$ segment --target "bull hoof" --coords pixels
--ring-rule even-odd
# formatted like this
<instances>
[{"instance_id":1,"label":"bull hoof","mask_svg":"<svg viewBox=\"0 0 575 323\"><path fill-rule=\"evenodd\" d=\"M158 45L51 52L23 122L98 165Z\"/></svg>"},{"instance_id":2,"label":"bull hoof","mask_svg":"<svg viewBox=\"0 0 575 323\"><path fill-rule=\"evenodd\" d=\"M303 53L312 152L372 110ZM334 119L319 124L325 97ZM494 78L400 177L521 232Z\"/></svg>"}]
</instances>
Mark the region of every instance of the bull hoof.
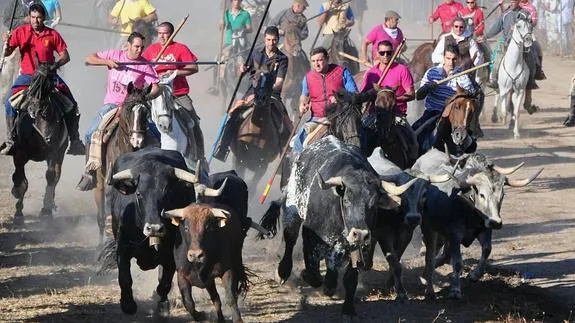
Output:
<instances>
[{"instance_id":1,"label":"bull hoof","mask_svg":"<svg viewBox=\"0 0 575 323\"><path fill-rule=\"evenodd\" d=\"M454 289L451 289L448 296L450 299L459 300L462 298L462 293L460 289L458 288Z\"/></svg>"},{"instance_id":2,"label":"bull hoof","mask_svg":"<svg viewBox=\"0 0 575 323\"><path fill-rule=\"evenodd\" d=\"M20 212L19 216L18 214L15 215L13 221L13 225L16 226L20 226L24 225L24 218L20 211L16 211L18 212L16 213Z\"/></svg>"},{"instance_id":3,"label":"bull hoof","mask_svg":"<svg viewBox=\"0 0 575 323\"><path fill-rule=\"evenodd\" d=\"M474 270L469 273L468 278L470 281L477 282L480 280L483 275L483 274L476 270Z\"/></svg>"},{"instance_id":4,"label":"bull hoof","mask_svg":"<svg viewBox=\"0 0 575 323\"><path fill-rule=\"evenodd\" d=\"M169 317L170 311L170 305L168 300L164 301L160 301L157 303L156 312L157 315L164 318Z\"/></svg>"},{"instance_id":5,"label":"bull hoof","mask_svg":"<svg viewBox=\"0 0 575 323\"><path fill-rule=\"evenodd\" d=\"M191 315L195 322L196 321L204 321L208 318L207 317L205 313L206 312L200 311L195 311L194 309L194 311Z\"/></svg>"},{"instance_id":6,"label":"bull hoof","mask_svg":"<svg viewBox=\"0 0 575 323\"><path fill-rule=\"evenodd\" d=\"M130 299L121 299L120 302L122 312L126 314L131 315L135 314L137 310L137 305L133 298L128 298Z\"/></svg>"},{"instance_id":7,"label":"bull hoof","mask_svg":"<svg viewBox=\"0 0 575 323\"><path fill-rule=\"evenodd\" d=\"M322 286L323 282L320 274L309 274L307 270L305 268L301 273L301 278L309 285L314 288L318 288Z\"/></svg>"}]
</instances>

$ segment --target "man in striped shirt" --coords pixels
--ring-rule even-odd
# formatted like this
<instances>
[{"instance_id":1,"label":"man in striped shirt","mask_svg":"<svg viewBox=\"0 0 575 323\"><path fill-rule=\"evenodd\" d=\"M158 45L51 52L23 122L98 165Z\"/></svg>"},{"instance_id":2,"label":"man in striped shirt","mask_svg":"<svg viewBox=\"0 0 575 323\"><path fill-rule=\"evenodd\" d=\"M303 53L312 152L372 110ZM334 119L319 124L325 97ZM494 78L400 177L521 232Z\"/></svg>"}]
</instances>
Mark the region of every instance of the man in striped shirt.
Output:
<instances>
[{"instance_id":1,"label":"man in striped shirt","mask_svg":"<svg viewBox=\"0 0 575 323\"><path fill-rule=\"evenodd\" d=\"M422 116L413 125L413 129L415 130L424 125L427 120L440 116L445 106L446 101L455 94L458 86L464 89L471 94L475 94L477 91L470 78L467 74L460 76L442 84L438 84L437 82L453 74L461 72L460 68L456 67L458 58L460 53L458 47L452 44L445 45L443 63L426 71L424 76L421 81L421 85L416 94L416 99L420 100L425 98L425 110ZM429 122L420 133L418 137L420 152L424 152L432 146L432 133L435 128L436 122Z\"/></svg>"}]
</instances>

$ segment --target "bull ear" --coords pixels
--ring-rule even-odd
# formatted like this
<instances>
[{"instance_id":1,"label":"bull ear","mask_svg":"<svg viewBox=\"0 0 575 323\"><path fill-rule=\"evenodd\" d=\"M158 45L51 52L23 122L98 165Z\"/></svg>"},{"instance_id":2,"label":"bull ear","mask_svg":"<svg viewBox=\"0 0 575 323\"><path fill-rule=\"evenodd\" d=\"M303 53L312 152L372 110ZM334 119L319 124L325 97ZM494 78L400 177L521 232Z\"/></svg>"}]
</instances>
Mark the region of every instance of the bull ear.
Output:
<instances>
[{"instance_id":1,"label":"bull ear","mask_svg":"<svg viewBox=\"0 0 575 323\"><path fill-rule=\"evenodd\" d=\"M384 209L389 210L397 208L401 206L401 196L390 195L384 194L387 196L381 196L378 201L378 207Z\"/></svg>"},{"instance_id":2,"label":"bull ear","mask_svg":"<svg viewBox=\"0 0 575 323\"><path fill-rule=\"evenodd\" d=\"M130 95L134 92L135 88L134 84L132 83L134 82L129 82L128 86L127 87L127 91L128 95Z\"/></svg>"},{"instance_id":3,"label":"bull ear","mask_svg":"<svg viewBox=\"0 0 575 323\"><path fill-rule=\"evenodd\" d=\"M184 218L184 210L185 209L181 208L179 209L175 209L167 211L162 211L162 217L170 219L172 224L176 226L178 226L183 222Z\"/></svg>"},{"instance_id":4,"label":"bull ear","mask_svg":"<svg viewBox=\"0 0 575 323\"><path fill-rule=\"evenodd\" d=\"M124 195L129 195L134 193L138 187L140 174L134 175L131 169L127 169L112 175L110 182L111 182L111 185Z\"/></svg>"}]
</instances>

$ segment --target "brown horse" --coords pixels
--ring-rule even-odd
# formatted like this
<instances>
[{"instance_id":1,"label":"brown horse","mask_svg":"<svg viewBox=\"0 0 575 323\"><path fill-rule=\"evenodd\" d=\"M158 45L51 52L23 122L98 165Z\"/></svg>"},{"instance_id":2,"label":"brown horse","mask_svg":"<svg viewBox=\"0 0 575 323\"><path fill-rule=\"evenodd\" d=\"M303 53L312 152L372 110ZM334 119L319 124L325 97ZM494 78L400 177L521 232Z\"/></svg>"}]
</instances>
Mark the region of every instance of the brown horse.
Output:
<instances>
[{"instance_id":1,"label":"brown horse","mask_svg":"<svg viewBox=\"0 0 575 323\"><path fill-rule=\"evenodd\" d=\"M299 98L301 94L301 85L302 81L310 67L310 63L308 57L302 49L302 45L298 33L299 28L297 24L292 22L287 22L281 27L284 32L284 39L282 51L288 58L289 63L286 78L283 85L282 94L287 106L290 106L290 117L294 120L299 114Z\"/></svg>"},{"instance_id":2,"label":"brown horse","mask_svg":"<svg viewBox=\"0 0 575 323\"><path fill-rule=\"evenodd\" d=\"M470 126L473 119L476 118L476 108L477 102L476 98L468 93L463 88L458 88L455 94L448 100L438 123L436 127L437 131L434 144L434 148L444 151L446 145L450 153L458 155L464 153L470 153L475 151L476 145L470 135Z\"/></svg>"},{"instance_id":3,"label":"brown horse","mask_svg":"<svg viewBox=\"0 0 575 323\"><path fill-rule=\"evenodd\" d=\"M23 213L23 200L28 188L28 181L25 174L25 166L28 161L46 161L48 167L45 175L47 182L42 209L40 215L51 218L53 211L56 207L55 202L55 188L59 181L65 150L68 146L68 133L63 119L64 108L61 104L53 82L54 73L50 72L46 64L40 64L24 97L15 124L17 136L13 149L13 161L15 168L12 178L13 186L11 193L17 199L15 212L13 221L15 226L24 224Z\"/></svg>"},{"instance_id":4,"label":"brown horse","mask_svg":"<svg viewBox=\"0 0 575 323\"><path fill-rule=\"evenodd\" d=\"M112 176L107 171L111 169L114 162L122 154L135 151L146 146L157 144L157 139L146 134L148 127L148 120L150 116L150 109L149 102L146 97L151 92L151 85L143 89L137 89L131 82L128 86L128 95L125 100L123 105L119 110L119 121L118 125L112 132L105 146L102 147L102 165L97 171L97 179L95 191L95 199L98 211L97 214L97 220L100 232L100 243L104 239L107 217L111 217L111 210L107 209L106 197L110 192L111 186L107 184Z\"/></svg>"},{"instance_id":5,"label":"brown horse","mask_svg":"<svg viewBox=\"0 0 575 323\"><path fill-rule=\"evenodd\" d=\"M433 42L423 43L414 50L413 56L411 60L408 64L409 69L416 84L422 79L426 71L433 66L431 58L434 49L436 45L436 41Z\"/></svg>"},{"instance_id":6,"label":"brown horse","mask_svg":"<svg viewBox=\"0 0 575 323\"><path fill-rule=\"evenodd\" d=\"M288 138L293 126L286 113L282 102L272 94L273 86L275 82L276 70L269 71L265 67L254 75L253 82L254 96L253 105L240 107L231 113L243 115L235 137L230 146L232 152L234 156L234 167L239 177L245 178L245 170L248 169L254 172L249 188L255 188L265 173L267 167L281 152L287 143ZM230 119L236 119L233 115Z\"/></svg>"}]
</instances>

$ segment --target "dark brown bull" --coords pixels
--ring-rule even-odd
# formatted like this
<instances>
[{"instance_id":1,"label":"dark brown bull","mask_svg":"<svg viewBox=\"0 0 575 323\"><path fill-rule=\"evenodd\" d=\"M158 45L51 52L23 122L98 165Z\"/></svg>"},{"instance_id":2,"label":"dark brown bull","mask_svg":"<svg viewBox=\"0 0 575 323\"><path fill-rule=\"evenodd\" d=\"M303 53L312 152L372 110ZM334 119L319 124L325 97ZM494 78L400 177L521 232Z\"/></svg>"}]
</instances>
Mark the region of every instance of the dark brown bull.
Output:
<instances>
[{"instance_id":1,"label":"dark brown bull","mask_svg":"<svg viewBox=\"0 0 575 323\"><path fill-rule=\"evenodd\" d=\"M226 304L231 307L233 322L242 322L237 302L239 294L247 292L249 282L247 271L243 264L242 257L242 250L244 238L238 216L233 210L223 205L194 204L185 208L166 211L164 216L172 219L172 223L179 226L179 231L181 236L174 249L174 254L178 276L178 284L185 307L196 321L205 321L205 313L196 311L192 293L192 286L207 290L216 309L218 320L223 321L222 304L215 285L215 277L221 277L224 286Z\"/></svg>"}]
</instances>

